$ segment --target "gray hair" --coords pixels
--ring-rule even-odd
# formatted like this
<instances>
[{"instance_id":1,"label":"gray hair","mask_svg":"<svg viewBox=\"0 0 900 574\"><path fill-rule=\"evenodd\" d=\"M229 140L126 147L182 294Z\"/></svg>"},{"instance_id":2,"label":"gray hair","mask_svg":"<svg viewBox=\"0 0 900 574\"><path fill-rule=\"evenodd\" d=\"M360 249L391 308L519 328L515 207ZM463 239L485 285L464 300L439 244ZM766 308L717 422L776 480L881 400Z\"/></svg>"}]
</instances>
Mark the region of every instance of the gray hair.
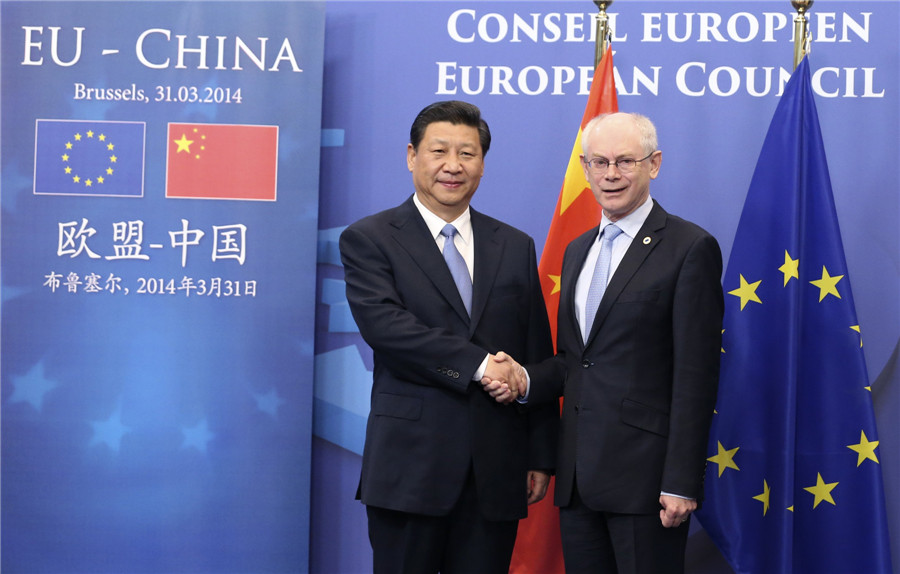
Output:
<instances>
[{"instance_id":1,"label":"gray hair","mask_svg":"<svg viewBox=\"0 0 900 574\"><path fill-rule=\"evenodd\" d=\"M601 114L591 119L585 127L583 131L581 140L583 153L585 153L589 136L595 129L599 129L599 126L608 118L615 116L628 116L632 121L639 132L640 136L640 143L643 150L644 154L650 154L658 149L658 140L655 126L649 118L641 114L633 113L618 112Z\"/></svg>"}]
</instances>

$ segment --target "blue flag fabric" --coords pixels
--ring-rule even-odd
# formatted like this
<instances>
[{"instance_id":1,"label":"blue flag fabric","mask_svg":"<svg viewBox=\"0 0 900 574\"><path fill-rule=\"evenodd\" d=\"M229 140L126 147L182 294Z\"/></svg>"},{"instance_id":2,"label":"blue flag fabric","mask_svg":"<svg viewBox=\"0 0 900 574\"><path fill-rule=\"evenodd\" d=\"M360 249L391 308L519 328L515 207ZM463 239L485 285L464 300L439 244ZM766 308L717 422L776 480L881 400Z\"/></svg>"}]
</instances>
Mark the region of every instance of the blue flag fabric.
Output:
<instances>
[{"instance_id":1,"label":"blue flag fabric","mask_svg":"<svg viewBox=\"0 0 900 574\"><path fill-rule=\"evenodd\" d=\"M697 517L737 573L879 573L892 571L877 434L864 357L810 77L808 58L804 58L790 79L770 125L746 199L724 279L726 296L721 377L716 415L711 429L704 505Z\"/></svg>"},{"instance_id":2,"label":"blue flag fabric","mask_svg":"<svg viewBox=\"0 0 900 574\"><path fill-rule=\"evenodd\" d=\"M84 121L67 120L36 120L34 193L53 195L125 196L143 197L145 126L143 122Z\"/></svg>"}]
</instances>

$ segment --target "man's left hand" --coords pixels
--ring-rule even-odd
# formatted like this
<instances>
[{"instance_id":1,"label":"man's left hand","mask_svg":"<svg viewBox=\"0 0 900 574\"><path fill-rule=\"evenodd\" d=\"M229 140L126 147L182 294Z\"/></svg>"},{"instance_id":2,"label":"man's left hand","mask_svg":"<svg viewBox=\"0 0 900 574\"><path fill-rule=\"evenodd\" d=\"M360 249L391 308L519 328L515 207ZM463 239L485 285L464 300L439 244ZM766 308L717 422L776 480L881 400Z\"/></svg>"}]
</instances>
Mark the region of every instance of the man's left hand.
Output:
<instances>
[{"instance_id":1,"label":"man's left hand","mask_svg":"<svg viewBox=\"0 0 900 574\"><path fill-rule=\"evenodd\" d=\"M688 520L692 512L696 510L697 506L696 500L667 495L661 495L659 501L662 508L660 511L660 518L663 526L667 528L678 527Z\"/></svg>"},{"instance_id":2,"label":"man's left hand","mask_svg":"<svg viewBox=\"0 0 900 574\"><path fill-rule=\"evenodd\" d=\"M528 504L531 505L543 499L546 494L548 488L550 476L547 472L532 470L527 473Z\"/></svg>"}]
</instances>

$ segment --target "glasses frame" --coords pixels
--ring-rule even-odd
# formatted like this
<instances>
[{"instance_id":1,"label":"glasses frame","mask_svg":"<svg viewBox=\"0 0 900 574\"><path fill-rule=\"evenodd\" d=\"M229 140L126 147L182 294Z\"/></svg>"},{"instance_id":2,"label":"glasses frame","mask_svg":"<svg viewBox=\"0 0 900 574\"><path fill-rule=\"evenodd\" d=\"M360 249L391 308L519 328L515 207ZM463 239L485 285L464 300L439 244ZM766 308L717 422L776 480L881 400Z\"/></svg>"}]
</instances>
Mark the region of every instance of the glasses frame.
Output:
<instances>
[{"instance_id":1,"label":"glasses frame","mask_svg":"<svg viewBox=\"0 0 900 574\"><path fill-rule=\"evenodd\" d=\"M644 157L640 159L634 160L630 158L625 158L610 162L604 158L592 158L589 160L582 156L582 160L591 172L599 174L606 173L610 166L614 166L616 170L622 173L629 173L640 163L646 160L659 150L654 150ZM625 169L618 164L623 161L629 162L633 161L636 166ZM592 163L596 160L602 160L606 162L606 167L604 168L595 167Z\"/></svg>"}]
</instances>

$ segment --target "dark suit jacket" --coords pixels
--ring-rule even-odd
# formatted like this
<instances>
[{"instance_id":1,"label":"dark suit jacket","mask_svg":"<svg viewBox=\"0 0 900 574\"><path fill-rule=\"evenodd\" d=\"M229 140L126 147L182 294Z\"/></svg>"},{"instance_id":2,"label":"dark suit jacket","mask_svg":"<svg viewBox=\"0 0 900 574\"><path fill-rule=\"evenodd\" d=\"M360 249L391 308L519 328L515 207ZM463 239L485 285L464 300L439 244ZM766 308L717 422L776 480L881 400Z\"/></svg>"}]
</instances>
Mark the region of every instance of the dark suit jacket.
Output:
<instances>
[{"instance_id":1,"label":"dark suit jacket","mask_svg":"<svg viewBox=\"0 0 900 574\"><path fill-rule=\"evenodd\" d=\"M555 501L560 507L569 505L577 470L578 491L586 505L594 510L634 514L657 513L660 491L701 499L708 433L715 404L718 380L723 309L721 252L715 239L698 226L669 214L656 204L615 272L602 299L586 345L583 341L574 310L575 283L598 229L594 229L571 242L564 255L558 323L558 354L554 359L528 368L532 381L529 402L551 401L564 392L564 399L557 470Z\"/></svg>"},{"instance_id":2,"label":"dark suit jacket","mask_svg":"<svg viewBox=\"0 0 900 574\"><path fill-rule=\"evenodd\" d=\"M470 321L444 259L411 197L399 206L362 219L348 227L341 235L340 244L348 301L362 336L374 351L373 387L358 497L367 505L425 515L446 515L456 502L471 468L474 472L479 502L484 516L493 520L512 520L527 516L526 471L554 467L559 414L553 406L524 414L514 405L499 405L471 378L487 354L502 350L521 361L544 359L553 355L549 324L537 274L534 244L529 235L470 209L475 244L472 316Z\"/></svg>"}]
</instances>

